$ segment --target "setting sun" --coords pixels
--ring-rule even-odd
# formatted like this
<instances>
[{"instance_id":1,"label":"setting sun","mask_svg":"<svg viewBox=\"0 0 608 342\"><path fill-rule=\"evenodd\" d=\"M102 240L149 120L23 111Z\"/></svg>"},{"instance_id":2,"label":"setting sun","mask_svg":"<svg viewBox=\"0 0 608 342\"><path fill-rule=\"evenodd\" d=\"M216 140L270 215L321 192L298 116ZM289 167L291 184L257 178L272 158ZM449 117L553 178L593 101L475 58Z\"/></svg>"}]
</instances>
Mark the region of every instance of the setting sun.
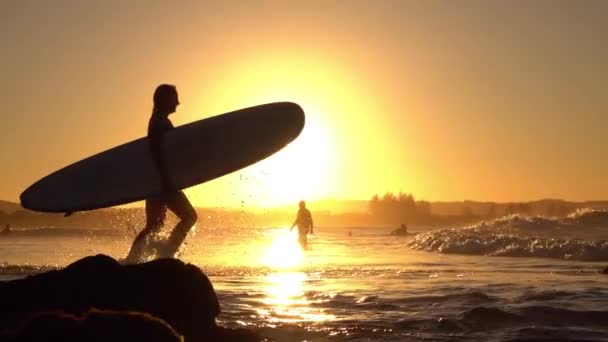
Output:
<instances>
[{"instance_id":1,"label":"setting sun","mask_svg":"<svg viewBox=\"0 0 608 342\"><path fill-rule=\"evenodd\" d=\"M281 205L287 203L294 203L302 199L312 200L324 196L328 185L329 178L333 173L331 169L331 142L320 123L310 120L299 138L284 150L252 167L247 173L251 177L255 178L259 193L261 206L268 206Z\"/></svg>"},{"instance_id":2,"label":"setting sun","mask_svg":"<svg viewBox=\"0 0 608 342\"><path fill-rule=\"evenodd\" d=\"M306 117L305 126L300 136L292 143L274 155L233 175L189 190L198 203L209 201L209 192L214 194L214 200L228 204L241 202L259 207L269 207L294 203L301 199L312 200L327 197L335 188L338 177L340 157L337 152L340 145L344 146L344 135L338 128L356 121L356 111L339 110L334 100L357 96L347 84L353 83L343 79L332 59L314 58L288 59L280 55L271 55L273 64L261 63L253 61L235 62L222 77L222 82L215 88L202 93L188 109L216 113L226 112L237 108L278 101L291 101L299 104L304 110ZM348 122L343 123L338 119L340 115L347 115L351 117ZM229 96L223 92L215 94L222 89L231 89ZM224 194L221 198L218 193Z\"/></svg>"}]
</instances>

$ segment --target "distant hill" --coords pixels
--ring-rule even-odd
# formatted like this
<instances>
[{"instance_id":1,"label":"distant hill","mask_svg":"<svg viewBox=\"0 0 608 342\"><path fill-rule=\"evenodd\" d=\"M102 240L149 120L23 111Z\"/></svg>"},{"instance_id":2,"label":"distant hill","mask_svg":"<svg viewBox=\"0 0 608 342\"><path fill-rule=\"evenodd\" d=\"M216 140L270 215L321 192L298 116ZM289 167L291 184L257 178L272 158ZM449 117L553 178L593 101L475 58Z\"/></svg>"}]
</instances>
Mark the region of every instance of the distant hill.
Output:
<instances>
[{"instance_id":1,"label":"distant hill","mask_svg":"<svg viewBox=\"0 0 608 342\"><path fill-rule=\"evenodd\" d=\"M582 208L590 208L595 209L608 210L608 201L584 201L580 202L568 201L557 199L543 199L527 202L501 202L479 201L429 201L430 211L433 215L451 216L472 215L481 217L492 216L499 216L511 213L518 213L532 215L548 216L559 215L570 212ZM334 215L347 214L369 214L369 200L337 199L321 199L313 201L307 201L307 207L314 212L318 213L323 212ZM288 205L273 207L267 210L286 212L295 212L297 209L297 203L293 203Z\"/></svg>"},{"instance_id":2,"label":"distant hill","mask_svg":"<svg viewBox=\"0 0 608 342\"><path fill-rule=\"evenodd\" d=\"M608 201L584 201L578 202L555 199L544 199L528 202L493 202L471 201L452 201L446 202L438 201L429 203L431 214L447 216L471 216L486 217L499 216L511 213L519 213L531 215L552 216L566 214L580 208L587 208L608 210ZM370 214L368 200L336 199L321 199L314 201L310 201L306 204L312 211L318 214L333 215L353 214L364 215ZM264 209L250 208L252 212L264 212L268 211L292 214L297 211L297 202L292 204ZM17 203L0 199L0 212L11 214L23 208ZM197 208L203 210L238 211L248 210L248 208ZM116 207L104 210L137 209L143 207L143 201L139 205Z\"/></svg>"},{"instance_id":3,"label":"distant hill","mask_svg":"<svg viewBox=\"0 0 608 342\"><path fill-rule=\"evenodd\" d=\"M4 212L5 213L11 213L21 209L23 208L17 203L12 202L8 201L0 200L0 211Z\"/></svg>"},{"instance_id":4,"label":"distant hill","mask_svg":"<svg viewBox=\"0 0 608 342\"><path fill-rule=\"evenodd\" d=\"M430 202L431 212L437 215L460 215L466 212L479 216L490 216L501 215L515 212L539 215L546 215L552 212L565 212L575 210L581 208L588 208L604 210L608 210L608 201L588 201L578 202L555 199L543 199L539 200L526 202L492 202L470 201L436 202Z\"/></svg>"}]
</instances>

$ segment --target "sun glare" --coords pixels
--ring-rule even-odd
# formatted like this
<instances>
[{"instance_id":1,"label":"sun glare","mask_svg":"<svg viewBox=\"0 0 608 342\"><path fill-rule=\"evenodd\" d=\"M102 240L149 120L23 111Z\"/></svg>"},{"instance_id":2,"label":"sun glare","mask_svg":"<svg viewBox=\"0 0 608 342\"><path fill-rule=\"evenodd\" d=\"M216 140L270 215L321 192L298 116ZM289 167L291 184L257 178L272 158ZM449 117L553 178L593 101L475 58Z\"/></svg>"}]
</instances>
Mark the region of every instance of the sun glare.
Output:
<instances>
[{"instance_id":1,"label":"sun glare","mask_svg":"<svg viewBox=\"0 0 608 342\"><path fill-rule=\"evenodd\" d=\"M312 200L324 196L328 185L328 168L331 163L331 144L322 126L317 122L309 119L301 136L288 146L284 150L252 167L248 173L255 178L259 189L258 194L262 206L271 206L289 203L295 203L301 199Z\"/></svg>"},{"instance_id":2,"label":"sun glare","mask_svg":"<svg viewBox=\"0 0 608 342\"><path fill-rule=\"evenodd\" d=\"M222 76L222 81L212 89L205 89L205 97L198 98L193 107L205 108L205 112L218 113L259 104L280 101L290 101L299 104L306 114L305 126L300 136L282 150L271 156L239 172L239 178L223 182L227 187L217 189L224 193L223 197L239 198L246 203L259 207L271 207L291 204L301 199L314 200L328 196L333 189L337 170L337 150L336 135L340 126L336 126L340 120L336 119L337 111L334 105L335 99L327 87L349 88L349 82L339 82L340 76L327 61L294 60L276 56L271 64L255 62L256 58L251 58L244 62L237 62L229 68L230 72ZM211 191L216 195L220 191ZM231 89L228 94L224 89Z\"/></svg>"},{"instance_id":3,"label":"sun glare","mask_svg":"<svg viewBox=\"0 0 608 342\"><path fill-rule=\"evenodd\" d=\"M287 228L281 228L274 231L274 237L264 256L260 260L262 264L274 268L284 269L294 267L299 265L303 262L304 256L301 248L297 241L297 235L294 231L290 232Z\"/></svg>"}]
</instances>

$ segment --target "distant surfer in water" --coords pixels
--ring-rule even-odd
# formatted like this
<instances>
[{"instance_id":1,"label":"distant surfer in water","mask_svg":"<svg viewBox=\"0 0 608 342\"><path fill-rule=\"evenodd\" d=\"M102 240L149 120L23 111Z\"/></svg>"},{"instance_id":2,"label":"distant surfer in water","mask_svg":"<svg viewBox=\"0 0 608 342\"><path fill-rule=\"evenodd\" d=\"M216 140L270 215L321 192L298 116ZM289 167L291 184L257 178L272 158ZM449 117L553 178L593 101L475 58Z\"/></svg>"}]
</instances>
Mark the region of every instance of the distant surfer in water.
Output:
<instances>
[{"instance_id":1,"label":"distant surfer in water","mask_svg":"<svg viewBox=\"0 0 608 342\"><path fill-rule=\"evenodd\" d=\"M196 211L182 191L177 190L170 180L168 173L163 147L164 136L166 132L174 128L168 117L175 112L179 102L176 87L172 85L162 84L157 87L153 96L153 108L148 127L149 144L155 164L159 172L162 190L162 194L148 198L145 203L146 215L146 226L136 237L126 258L126 262L136 262L141 258L150 236L159 231L165 221L167 209L171 210L180 220L172 231L168 240L164 244L157 248L158 256L162 258L169 258L173 257L186 237L189 231L197 221Z\"/></svg>"},{"instance_id":2,"label":"distant surfer in water","mask_svg":"<svg viewBox=\"0 0 608 342\"><path fill-rule=\"evenodd\" d=\"M391 235L399 235L406 236L410 234L408 231L408 229L407 225L402 223L399 228L396 229L391 232Z\"/></svg>"},{"instance_id":3,"label":"distant surfer in water","mask_svg":"<svg viewBox=\"0 0 608 342\"><path fill-rule=\"evenodd\" d=\"M298 233L299 235L298 240L300 244L303 248L307 248L307 234L314 234L313 227L313 220L310 211L306 208L306 204L303 200L299 202L299 209L295 220L290 229L290 232L297 224L298 228Z\"/></svg>"}]
</instances>

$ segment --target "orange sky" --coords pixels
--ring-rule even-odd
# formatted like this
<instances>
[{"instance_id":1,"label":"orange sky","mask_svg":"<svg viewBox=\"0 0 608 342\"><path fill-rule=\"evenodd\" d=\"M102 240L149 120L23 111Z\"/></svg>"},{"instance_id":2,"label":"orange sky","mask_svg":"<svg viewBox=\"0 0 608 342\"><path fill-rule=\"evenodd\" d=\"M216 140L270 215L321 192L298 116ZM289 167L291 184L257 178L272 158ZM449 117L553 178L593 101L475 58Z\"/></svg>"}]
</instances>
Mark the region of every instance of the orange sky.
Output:
<instances>
[{"instance_id":1,"label":"orange sky","mask_svg":"<svg viewBox=\"0 0 608 342\"><path fill-rule=\"evenodd\" d=\"M176 83L182 104L172 119L178 125L242 107L278 100L299 102L307 114L307 125L300 139L266 161L235 174L192 188L187 192L197 205L227 206L242 205L270 206L305 198L365 198L386 190L412 192L420 199L517 201L553 197L577 200L608 198L607 119L608 46L606 42L608 1L536 1L528 2L474 1L242 1L133 1L15 1L4 5L0 19L1 63L0 103L4 106L0 128L0 199L16 201L21 191L40 177L77 160L145 134L153 90L158 83Z\"/></svg>"}]
</instances>

